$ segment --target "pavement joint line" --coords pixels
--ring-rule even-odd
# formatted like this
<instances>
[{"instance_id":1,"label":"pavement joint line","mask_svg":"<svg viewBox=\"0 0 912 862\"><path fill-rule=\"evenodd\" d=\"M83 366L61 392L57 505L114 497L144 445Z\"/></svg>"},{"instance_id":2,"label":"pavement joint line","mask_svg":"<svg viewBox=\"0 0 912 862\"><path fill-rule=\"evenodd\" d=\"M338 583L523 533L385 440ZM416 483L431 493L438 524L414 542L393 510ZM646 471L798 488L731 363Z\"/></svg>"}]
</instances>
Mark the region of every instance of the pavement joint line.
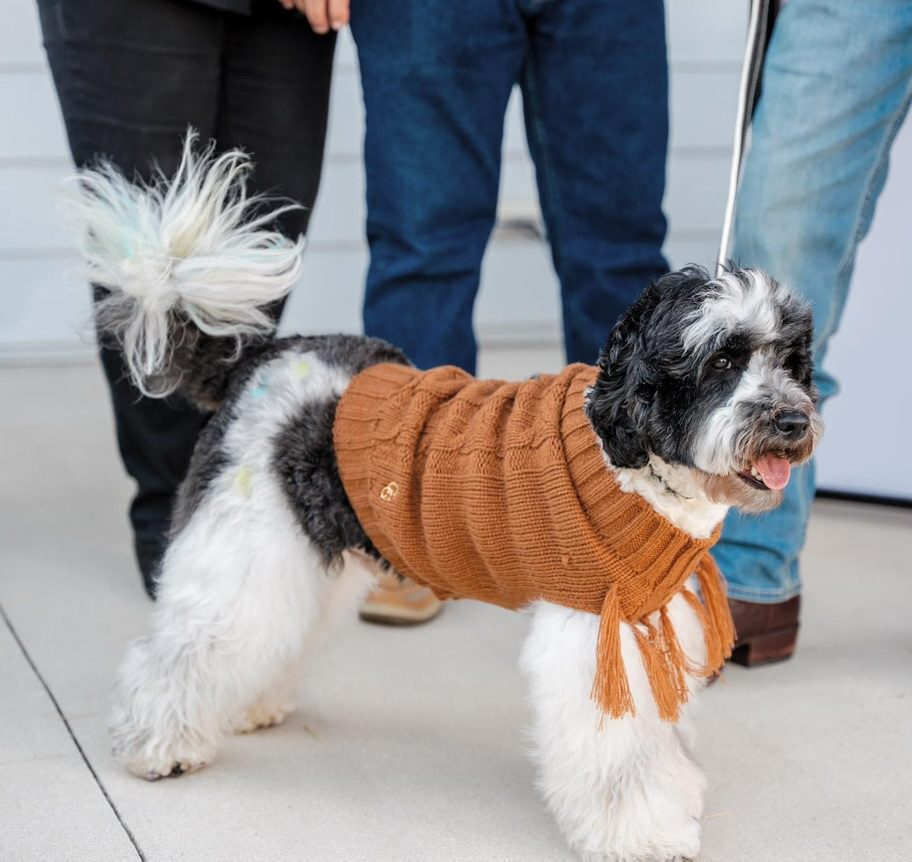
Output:
<instances>
[{"instance_id":1,"label":"pavement joint line","mask_svg":"<svg viewBox=\"0 0 912 862\"><path fill-rule=\"evenodd\" d=\"M66 729L72 741L103 796L134 848L141 862L147 862L147 858L141 849L133 833L124 820L86 754L75 734L58 701L29 653L1 603L0 604L0 615L22 654L45 691Z\"/></svg>"}]
</instances>

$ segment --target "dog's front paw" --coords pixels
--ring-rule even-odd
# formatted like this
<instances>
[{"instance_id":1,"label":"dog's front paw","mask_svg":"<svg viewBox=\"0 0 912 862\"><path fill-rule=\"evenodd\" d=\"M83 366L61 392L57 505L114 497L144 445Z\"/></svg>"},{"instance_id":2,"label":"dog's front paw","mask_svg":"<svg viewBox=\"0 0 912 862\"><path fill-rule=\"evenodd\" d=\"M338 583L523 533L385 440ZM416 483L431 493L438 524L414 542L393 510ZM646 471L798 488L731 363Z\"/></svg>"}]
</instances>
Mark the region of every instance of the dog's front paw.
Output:
<instances>
[{"instance_id":1,"label":"dog's front paw","mask_svg":"<svg viewBox=\"0 0 912 862\"><path fill-rule=\"evenodd\" d=\"M646 793L643 788L627 788L625 793L559 799L553 796L549 800L551 808L570 845L588 862L679 862L697 857L701 842L701 825L689 794L671 797L652 788Z\"/></svg>"},{"instance_id":2,"label":"dog's front paw","mask_svg":"<svg viewBox=\"0 0 912 862\"><path fill-rule=\"evenodd\" d=\"M586 862L685 862L696 858L701 845L701 828L699 822L691 818L685 818L676 823L653 824L650 831L629 833L626 829L613 829L604 844L584 839L575 843L575 848ZM592 834L589 838L594 839L598 835Z\"/></svg>"}]
</instances>

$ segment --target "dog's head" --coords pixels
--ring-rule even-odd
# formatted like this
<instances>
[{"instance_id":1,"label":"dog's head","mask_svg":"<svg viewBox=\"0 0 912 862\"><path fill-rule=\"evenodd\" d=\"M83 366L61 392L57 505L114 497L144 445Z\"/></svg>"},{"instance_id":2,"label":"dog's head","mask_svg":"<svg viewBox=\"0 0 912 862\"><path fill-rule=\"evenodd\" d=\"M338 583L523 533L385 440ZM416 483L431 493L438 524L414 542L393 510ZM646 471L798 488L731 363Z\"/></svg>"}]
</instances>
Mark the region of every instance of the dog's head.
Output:
<instances>
[{"instance_id":1,"label":"dog's head","mask_svg":"<svg viewBox=\"0 0 912 862\"><path fill-rule=\"evenodd\" d=\"M793 465L809 459L822 430L812 378L812 322L809 308L775 280L755 269L732 269L714 279L701 267L692 266L664 276L649 286L613 331L599 359L600 374L587 399L587 412L611 462L617 468L643 468L654 455L666 462L691 468L700 480L709 499L758 513L779 505Z\"/></svg>"}]
</instances>

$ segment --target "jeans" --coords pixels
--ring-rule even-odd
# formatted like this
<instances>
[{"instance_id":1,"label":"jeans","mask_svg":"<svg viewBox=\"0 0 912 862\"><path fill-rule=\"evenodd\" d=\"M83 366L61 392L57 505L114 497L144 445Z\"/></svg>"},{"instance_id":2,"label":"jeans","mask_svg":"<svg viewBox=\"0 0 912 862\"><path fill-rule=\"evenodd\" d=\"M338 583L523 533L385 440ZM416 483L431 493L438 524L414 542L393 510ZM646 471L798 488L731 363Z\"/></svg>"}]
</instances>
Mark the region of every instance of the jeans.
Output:
<instances>
[{"instance_id":1,"label":"jeans","mask_svg":"<svg viewBox=\"0 0 912 862\"><path fill-rule=\"evenodd\" d=\"M886 180L890 147L907 111L912 93L912 4L906 0L872 0L863 4L834 0L788 0L776 21L764 67L762 93L754 119L750 150L744 167L735 216L733 259L744 265L763 267L803 296L812 305L815 325L815 380L823 402L837 391L836 381L823 368L829 339L838 328L854 266L857 247L870 228L876 202ZM795 471L781 508L761 516L730 515L714 553L734 598L757 602L780 602L800 593L798 558L803 545L814 488L813 465Z\"/></svg>"},{"instance_id":2,"label":"jeans","mask_svg":"<svg viewBox=\"0 0 912 862\"><path fill-rule=\"evenodd\" d=\"M156 164L168 175L176 168L188 125L198 130L204 143L214 137L220 150L242 145L257 162L250 188L293 198L307 209L285 214L276 226L291 237L305 232L318 185L322 161L334 43L333 37L316 36L301 15L285 11L275 0L254 0L251 16L230 14L183 0L38 0L43 36L74 160L81 167L104 155L126 172L148 177ZM144 398L128 381L118 349L102 345L100 355L110 389L121 459L138 488L130 509L136 554L146 586L151 591L155 566L164 549L174 494L186 471L199 432L208 418L181 401Z\"/></svg>"},{"instance_id":3,"label":"jeans","mask_svg":"<svg viewBox=\"0 0 912 862\"><path fill-rule=\"evenodd\" d=\"M461 4L439 0L352 0L351 25L358 49L366 114L367 234L371 251L364 307L365 332L397 343L419 368L451 363L474 373L477 351L471 318L484 251L495 222L505 108L515 83L521 86L528 139L554 265L560 279L566 351L570 360L594 363L614 323L646 284L667 268L661 250L667 224L662 212L668 127L664 15L661 0L467 0Z\"/></svg>"}]
</instances>

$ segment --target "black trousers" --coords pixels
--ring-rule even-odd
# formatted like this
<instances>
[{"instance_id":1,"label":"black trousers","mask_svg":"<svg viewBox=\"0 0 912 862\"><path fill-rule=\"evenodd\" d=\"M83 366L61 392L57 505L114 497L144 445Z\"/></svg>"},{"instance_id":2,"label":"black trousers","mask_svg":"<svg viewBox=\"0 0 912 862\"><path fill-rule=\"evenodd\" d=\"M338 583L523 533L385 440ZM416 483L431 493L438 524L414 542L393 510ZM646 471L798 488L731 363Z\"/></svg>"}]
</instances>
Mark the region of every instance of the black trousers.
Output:
<instances>
[{"instance_id":1,"label":"black trousers","mask_svg":"<svg viewBox=\"0 0 912 862\"><path fill-rule=\"evenodd\" d=\"M306 209L282 215L277 227L291 237L306 232L309 214L317 193L324 146L335 35L316 36L301 14L285 11L276 0L254 0L250 15L234 14L183 0L38 0L44 43L61 106L72 155L78 167L92 163L103 155L129 174L148 177L155 165L168 175L176 168L188 125L199 131L203 142L213 138L220 150L241 146L255 160L252 189L295 199ZM119 448L125 468L138 485L130 510L138 562L148 592L154 591L154 572L165 546L175 491L185 474L198 435L208 418L185 403L144 398L129 382L118 350L102 345L99 353L110 388Z\"/></svg>"}]
</instances>

